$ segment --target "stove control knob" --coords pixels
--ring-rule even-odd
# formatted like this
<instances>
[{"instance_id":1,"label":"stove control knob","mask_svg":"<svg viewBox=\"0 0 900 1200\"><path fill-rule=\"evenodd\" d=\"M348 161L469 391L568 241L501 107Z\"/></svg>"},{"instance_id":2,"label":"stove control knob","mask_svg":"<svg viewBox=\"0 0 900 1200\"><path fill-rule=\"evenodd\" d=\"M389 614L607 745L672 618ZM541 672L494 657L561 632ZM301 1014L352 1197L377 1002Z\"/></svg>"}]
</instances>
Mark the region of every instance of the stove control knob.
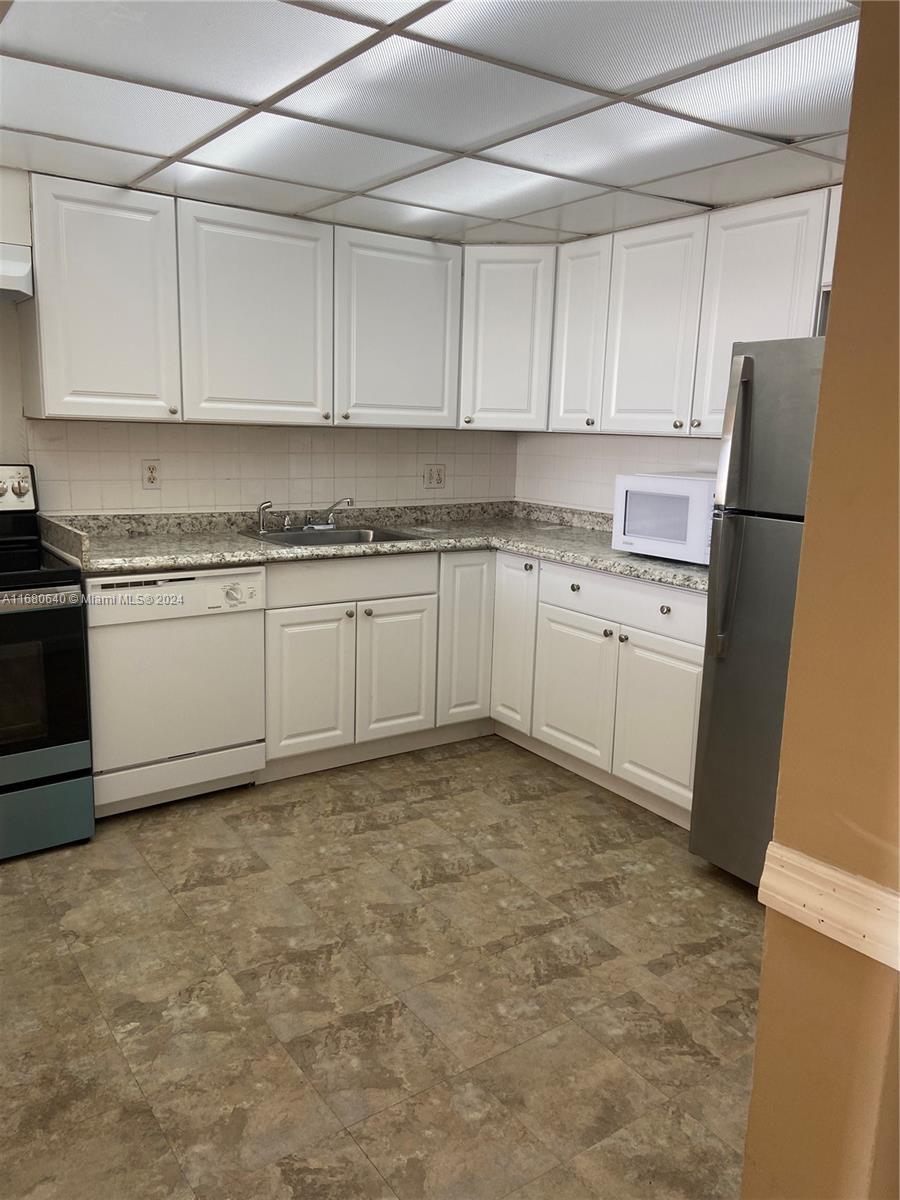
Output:
<instances>
[{"instance_id":1,"label":"stove control knob","mask_svg":"<svg viewBox=\"0 0 900 1200\"><path fill-rule=\"evenodd\" d=\"M23 478L19 478L14 480L11 486L14 495L21 498L28 494L30 489L30 485L27 479Z\"/></svg>"},{"instance_id":2,"label":"stove control knob","mask_svg":"<svg viewBox=\"0 0 900 1200\"><path fill-rule=\"evenodd\" d=\"M225 598L230 603L240 603L243 599L242 591L239 585L235 584L228 584L225 589Z\"/></svg>"},{"instance_id":3,"label":"stove control knob","mask_svg":"<svg viewBox=\"0 0 900 1200\"><path fill-rule=\"evenodd\" d=\"M4 480L0 480L0 498L6 495L8 491L8 483Z\"/></svg>"}]
</instances>

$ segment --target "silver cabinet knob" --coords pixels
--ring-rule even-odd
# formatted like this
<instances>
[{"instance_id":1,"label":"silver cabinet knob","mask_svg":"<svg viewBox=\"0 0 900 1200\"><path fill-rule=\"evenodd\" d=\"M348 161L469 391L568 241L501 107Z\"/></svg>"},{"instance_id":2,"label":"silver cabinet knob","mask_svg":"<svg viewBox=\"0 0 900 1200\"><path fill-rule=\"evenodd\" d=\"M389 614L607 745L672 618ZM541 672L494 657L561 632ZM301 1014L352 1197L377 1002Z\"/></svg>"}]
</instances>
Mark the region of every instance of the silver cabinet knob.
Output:
<instances>
[{"instance_id":1,"label":"silver cabinet knob","mask_svg":"<svg viewBox=\"0 0 900 1200\"><path fill-rule=\"evenodd\" d=\"M608 638L613 636L613 630L610 628L604 628L603 633L604 638Z\"/></svg>"},{"instance_id":2,"label":"silver cabinet knob","mask_svg":"<svg viewBox=\"0 0 900 1200\"><path fill-rule=\"evenodd\" d=\"M352 620L355 616L355 611L352 609L346 609L346 616Z\"/></svg>"},{"instance_id":3,"label":"silver cabinet knob","mask_svg":"<svg viewBox=\"0 0 900 1200\"><path fill-rule=\"evenodd\" d=\"M673 426L675 429L679 429L683 428L684 423L681 419L677 419L673 421Z\"/></svg>"},{"instance_id":4,"label":"silver cabinet knob","mask_svg":"<svg viewBox=\"0 0 900 1200\"><path fill-rule=\"evenodd\" d=\"M11 485L11 489L14 495L20 498L26 496L30 489L29 481L23 478L20 478L13 481Z\"/></svg>"},{"instance_id":5,"label":"silver cabinet knob","mask_svg":"<svg viewBox=\"0 0 900 1200\"><path fill-rule=\"evenodd\" d=\"M173 415L178 415L178 406L168 406L168 412Z\"/></svg>"},{"instance_id":6,"label":"silver cabinet knob","mask_svg":"<svg viewBox=\"0 0 900 1200\"><path fill-rule=\"evenodd\" d=\"M585 422L586 426L591 427L595 425L595 422L594 418L588 417Z\"/></svg>"},{"instance_id":7,"label":"silver cabinet knob","mask_svg":"<svg viewBox=\"0 0 900 1200\"><path fill-rule=\"evenodd\" d=\"M661 605L659 610L662 615L669 615L671 612L671 606L666 604Z\"/></svg>"},{"instance_id":8,"label":"silver cabinet knob","mask_svg":"<svg viewBox=\"0 0 900 1200\"><path fill-rule=\"evenodd\" d=\"M366 616L370 617L373 616L373 609L371 608L365 608L364 612Z\"/></svg>"},{"instance_id":9,"label":"silver cabinet knob","mask_svg":"<svg viewBox=\"0 0 900 1200\"><path fill-rule=\"evenodd\" d=\"M349 420L351 415L350 412L343 412L340 417L344 420Z\"/></svg>"},{"instance_id":10,"label":"silver cabinet knob","mask_svg":"<svg viewBox=\"0 0 900 1200\"><path fill-rule=\"evenodd\" d=\"M467 416L463 418L463 420L465 424L472 424L473 422L473 417L471 416Z\"/></svg>"},{"instance_id":11,"label":"silver cabinet knob","mask_svg":"<svg viewBox=\"0 0 900 1200\"><path fill-rule=\"evenodd\" d=\"M573 583L569 586L572 592L579 592L581 585L577 583Z\"/></svg>"},{"instance_id":12,"label":"silver cabinet knob","mask_svg":"<svg viewBox=\"0 0 900 1200\"><path fill-rule=\"evenodd\" d=\"M332 415L330 411L323 411L322 416L324 420L329 421L331 420L331 415Z\"/></svg>"},{"instance_id":13,"label":"silver cabinet knob","mask_svg":"<svg viewBox=\"0 0 900 1200\"><path fill-rule=\"evenodd\" d=\"M628 642L629 638L627 634L620 634L618 638L619 642L622 643Z\"/></svg>"},{"instance_id":14,"label":"silver cabinet knob","mask_svg":"<svg viewBox=\"0 0 900 1200\"><path fill-rule=\"evenodd\" d=\"M690 428L700 428L702 423L700 419L695 418L690 421Z\"/></svg>"},{"instance_id":15,"label":"silver cabinet knob","mask_svg":"<svg viewBox=\"0 0 900 1200\"><path fill-rule=\"evenodd\" d=\"M5 480L0 480L0 498L6 495L8 490L8 485Z\"/></svg>"},{"instance_id":16,"label":"silver cabinet knob","mask_svg":"<svg viewBox=\"0 0 900 1200\"><path fill-rule=\"evenodd\" d=\"M524 570L529 572L533 570L533 564L531 563L525 563L523 568Z\"/></svg>"}]
</instances>

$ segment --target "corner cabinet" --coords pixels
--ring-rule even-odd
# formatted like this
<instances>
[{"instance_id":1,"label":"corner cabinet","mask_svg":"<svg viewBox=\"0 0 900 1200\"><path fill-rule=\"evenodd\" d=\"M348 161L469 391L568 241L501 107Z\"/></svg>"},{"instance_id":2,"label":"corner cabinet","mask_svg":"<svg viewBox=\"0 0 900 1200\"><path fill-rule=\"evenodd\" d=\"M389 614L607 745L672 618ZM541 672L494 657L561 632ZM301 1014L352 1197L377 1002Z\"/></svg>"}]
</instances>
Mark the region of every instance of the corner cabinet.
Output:
<instances>
[{"instance_id":1,"label":"corner cabinet","mask_svg":"<svg viewBox=\"0 0 900 1200\"><path fill-rule=\"evenodd\" d=\"M828 190L824 189L715 212L710 217L693 411L695 435L721 436L733 343L803 337L814 334L823 251Z\"/></svg>"},{"instance_id":2,"label":"corner cabinet","mask_svg":"<svg viewBox=\"0 0 900 1200\"><path fill-rule=\"evenodd\" d=\"M489 550L442 554L440 572L437 701L437 722L439 726L488 717L490 713L491 687L492 635L494 605L495 554Z\"/></svg>"},{"instance_id":3,"label":"corner cabinet","mask_svg":"<svg viewBox=\"0 0 900 1200\"><path fill-rule=\"evenodd\" d=\"M524 733L531 733L535 640L539 576L537 560L498 552L496 562L491 699L491 717Z\"/></svg>"},{"instance_id":4,"label":"corner cabinet","mask_svg":"<svg viewBox=\"0 0 900 1200\"><path fill-rule=\"evenodd\" d=\"M460 392L460 408L463 427L478 429L538 431L547 429L554 290L555 246L480 246L466 248Z\"/></svg>"},{"instance_id":5,"label":"corner cabinet","mask_svg":"<svg viewBox=\"0 0 900 1200\"><path fill-rule=\"evenodd\" d=\"M178 200L177 213L184 418L188 420L296 425L329 423L332 418L332 305L333 235L331 227L282 216L269 215L218 205Z\"/></svg>"},{"instance_id":6,"label":"corner cabinet","mask_svg":"<svg viewBox=\"0 0 900 1200\"><path fill-rule=\"evenodd\" d=\"M356 229L335 229L335 423L377 426L455 427L457 423L460 303L462 252L460 247Z\"/></svg>"},{"instance_id":7,"label":"corner cabinet","mask_svg":"<svg viewBox=\"0 0 900 1200\"><path fill-rule=\"evenodd\" d=\"M613 239L611 234L558 247L558 253L549 426L551 431L599 432L604 376Z\"/></svg>"},{"instance_id":8,"label":"corner cabinet","mask_svg":"<svg viewBox=\"0 0 900 1200\"><path fill-rule=\"evenodd\" d=\"M168 421L181 418L177 276L174 201L168 197L52 177L32 175L32 195L36 297L21 306L27 416Z\"/></svg>"}]
</instances>

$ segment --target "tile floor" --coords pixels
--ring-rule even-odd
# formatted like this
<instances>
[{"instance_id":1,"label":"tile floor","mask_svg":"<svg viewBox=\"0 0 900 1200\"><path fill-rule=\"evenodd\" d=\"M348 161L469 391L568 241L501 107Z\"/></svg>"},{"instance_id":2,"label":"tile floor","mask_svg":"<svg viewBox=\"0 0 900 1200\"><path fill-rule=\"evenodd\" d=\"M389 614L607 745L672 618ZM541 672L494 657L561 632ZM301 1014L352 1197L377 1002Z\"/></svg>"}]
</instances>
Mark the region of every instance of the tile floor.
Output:
<instances>
[{"instance_id":1,"label":"tile floor","mask_svg":"<svg viewBox=\"0 0 900 1200\"><path fill-rule=\"evenodd\" d=\"M0 1004L3 1194L9 1200L686 1200L737 1196L752 1048L762 917L753 892L688 855L685 835L667 823L498 738L487 738L255 788L246 788L105 820L92 843L0 864Z\"/></svg>"}]
</instances>

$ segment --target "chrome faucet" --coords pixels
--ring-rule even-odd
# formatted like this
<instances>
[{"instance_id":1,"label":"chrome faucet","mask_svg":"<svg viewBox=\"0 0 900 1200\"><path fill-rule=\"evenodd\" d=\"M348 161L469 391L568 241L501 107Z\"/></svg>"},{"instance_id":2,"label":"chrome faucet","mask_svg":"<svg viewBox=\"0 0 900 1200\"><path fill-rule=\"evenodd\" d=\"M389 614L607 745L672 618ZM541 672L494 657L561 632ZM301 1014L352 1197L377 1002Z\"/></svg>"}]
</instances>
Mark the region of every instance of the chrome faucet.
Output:
<instances>
[{"instance_id":1,"label":"chrome faucet","mask_svg":"<svg viewBox=\"0 0 900 1200\"><path fill-rule=\"evenodd\" d=\"M257 511L258 531L259 534L264 534L267 532L265 524L265 513L273 508L273 502L269 500L265 500L258 505Z\"/></svg>"},{"instance_id":2,"label":"chrome faucet","mask_svg":"<svg viewBox=\"0 0 900 1200\"><path fill-rule=\"evenodd\" d=\"M354 499L350 497L344 497L336 501L325 510L318 512L308 512L307 517L307 523L303 528L308 529L334 529L333 515L336 508L345 503L351 508L354 504Z\"/></svg>"}]
</instances>

